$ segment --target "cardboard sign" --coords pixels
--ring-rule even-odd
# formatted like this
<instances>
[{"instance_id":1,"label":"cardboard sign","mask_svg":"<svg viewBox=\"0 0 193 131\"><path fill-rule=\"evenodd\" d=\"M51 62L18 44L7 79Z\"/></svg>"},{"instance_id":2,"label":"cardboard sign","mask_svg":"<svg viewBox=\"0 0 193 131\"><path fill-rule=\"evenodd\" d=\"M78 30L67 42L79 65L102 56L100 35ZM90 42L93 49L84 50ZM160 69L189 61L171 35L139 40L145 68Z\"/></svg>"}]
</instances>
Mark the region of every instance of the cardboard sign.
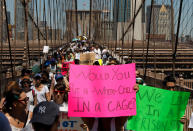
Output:
<instances>
[{"instance_id":1,"label":"cardboard sign","mask_svg":"<svg viewBox=\"0 0 193 131\"><path fill-rule=\"evenodd\" d=\"M69 111L68 110L68 115L72 117L108 117L129 116L136 115L136 93L134 90L134 86L136 82L135 69L135 64L128 64L124 65L100 66L76 65L70 65L70 87L68 107Z\"/></svg>"},{"instance_id":2,"label":"cardboard sign","mask_svg":"<svg viewBox=\"0 0 193 131\"><path fill-rule=\"evenodd\" d=\"M83 131L83 127L82 129L81 124L85 124L84 123L80 117L68 117L67 113L61 112L60 115L60 124L57 131Z\"/></svg>"},{"instance_id":3,"label":"cardboard sign","mask_svg":"<svg viewBox=\"0 0 193 131\"><path fill-rule=\"evenodd\" d=\"M188 128L193 128L193 114L192 112L190 119Z\"/></svg>"},{"instance_id":4,"label":"cardboard sign","mask_svg":"<svg viewBox=\"0 0 193 131\"><path fill-rule=\"evenodd\" d=\"M48 53L49 51L49 46L44 46L43 51L43 53Z\"/></svg>"},{"instance_id":5,"label":"cardboard sign","mask_svg":"<svg viewBox=\"0 0 193 131\"><path fill-rule=\"evenodd\" d=\"M80 54L80 65L93 65L93 64L95 60L95 53L86 53L84 54Z\"/></svg>"},{"instance_id":6,"label":"cardboard sign","mask_svg":"<svg viewBox=\"0 0 193 131\"><path fill-rule=\"evenodd\" d=\"M136 96L137 108L137 115L132 117L128 120L127 129L131 130L140 131L183 131L183 125L180 121L181 117L184 115L186 107L190 93L188 92L171 91L167 90L160 89L148 86L144 86L140 85L140 87L139 91Z\"/></svg>"},{"instance_id":7,"label":"cardboard sign","mask_svg":"<svg viewBox=\"0 0 193 131\"><path fill-rule=\"evenodd\" d=\"M69 69L69 65L71 64L75 64L73 60L72 62L66 62L62 63L61 73L62 75L66 75Z\"/></svg>"}]
</instances>

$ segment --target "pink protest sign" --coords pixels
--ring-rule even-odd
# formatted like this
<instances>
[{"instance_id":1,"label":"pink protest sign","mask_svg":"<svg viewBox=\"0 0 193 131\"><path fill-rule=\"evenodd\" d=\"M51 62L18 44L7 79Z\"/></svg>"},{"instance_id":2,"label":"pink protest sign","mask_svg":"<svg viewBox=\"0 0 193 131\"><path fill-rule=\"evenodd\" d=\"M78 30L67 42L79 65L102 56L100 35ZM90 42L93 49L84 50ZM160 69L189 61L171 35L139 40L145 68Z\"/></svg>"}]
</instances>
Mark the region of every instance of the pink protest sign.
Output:
<instances>
[{"instance_id":1,"label":"pink protest sign","mask_svg":"<svg viewBox=\"0 0 193 131\"><path fill-rule=\"evenodd\" d=\"M70 65L70 87L68 107L69 111L68 112L68 116L75 117L110 117L127 116L131 116L136 115L136 93L133 88L136 83L135 68L135 64L126 64L124 65L100 66L78 65Z\"/></svg>"},{"instance_id":2,"label":"pink protest sign","mask_svg":"<svg viewBox=\"0 0 193 131\"><path fill-rule=\"evenodd\" d=\"M70 62L66 62L62 63L62 67L61 72L62 75L66 75L68 71L69 67L70 64L74 64L74 61Z\"/></svg>"}]
</instances>

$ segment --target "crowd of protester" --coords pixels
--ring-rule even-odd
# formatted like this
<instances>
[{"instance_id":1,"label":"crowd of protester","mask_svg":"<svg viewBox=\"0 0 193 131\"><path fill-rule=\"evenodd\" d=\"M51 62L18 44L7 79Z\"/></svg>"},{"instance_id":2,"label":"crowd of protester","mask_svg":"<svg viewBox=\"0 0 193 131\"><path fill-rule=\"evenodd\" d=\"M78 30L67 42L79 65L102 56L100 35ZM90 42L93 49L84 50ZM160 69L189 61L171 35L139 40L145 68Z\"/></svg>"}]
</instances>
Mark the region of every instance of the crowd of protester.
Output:
<instances>
[{"instance_id":1,"label":"crowd of protester","mask_svg":"<svg viewBox=\"0 0 193 131\"><path fill-rule=\"evenodd\" d=\"M73 42L66 44L61 48L60 48L51 55L48 55L41 65L37 61L33 66L31 70L24 68L18 81L10 81L5 88L3 98L1 98L0 108L2 112L0 115L0 122L4 123L1 131L7 130L6 131L46 131L56 131L58 126L59 120L59 111L68 113L68 92L70 91L69 82L69 73L62 75L61 71L63 62L69 62L74 61L76 65L80 63L80 54L85 53L92 52L96 54L95 57L96 61L94 61L93 65L116 65L120 64L118 60L113 57L106 48L103 48L96 44L87 43L83 42ZM124 123L127 121L128 117L117 117L115 118L81 118L84 122L82 126L83 129L99 131L107 131L112 129L110 128L114 128L118 131L124 131ZM175 79L170 77L165 79L164 83L166 88L170 90L174 90L175 84ZM136 71L136 79L138 84L145 84L138 71ZM137 83L134 88L136 91L139 89ZM114 123L114 127L112 127L112 120ZM95 125L97 121L98 125Z\"/></svg>"}]
</instances>

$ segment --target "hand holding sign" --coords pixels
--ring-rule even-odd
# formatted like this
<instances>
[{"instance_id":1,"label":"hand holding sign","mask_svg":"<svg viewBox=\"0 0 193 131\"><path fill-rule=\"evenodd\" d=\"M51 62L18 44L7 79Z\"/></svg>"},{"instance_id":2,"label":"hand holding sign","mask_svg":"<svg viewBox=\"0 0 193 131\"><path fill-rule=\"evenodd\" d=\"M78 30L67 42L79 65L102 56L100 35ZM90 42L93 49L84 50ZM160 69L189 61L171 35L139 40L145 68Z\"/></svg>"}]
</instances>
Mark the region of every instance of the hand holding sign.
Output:
<instances>
[{"instance_id":1,"label":"hand holding sign","mask_svg":"<svg viewBox=\"0 0 193 131\"><path fill-rule=\"evenodd\" d=\"M133 88L135 84L135 64L129 64L125 65L102 66L71 65L70 70L70 85L74 86L70 87L71 92L69 94L69 116L78 117L108 117L127 116L131 116L136 114L136 93Z\"/></svg>"}]
</instances>

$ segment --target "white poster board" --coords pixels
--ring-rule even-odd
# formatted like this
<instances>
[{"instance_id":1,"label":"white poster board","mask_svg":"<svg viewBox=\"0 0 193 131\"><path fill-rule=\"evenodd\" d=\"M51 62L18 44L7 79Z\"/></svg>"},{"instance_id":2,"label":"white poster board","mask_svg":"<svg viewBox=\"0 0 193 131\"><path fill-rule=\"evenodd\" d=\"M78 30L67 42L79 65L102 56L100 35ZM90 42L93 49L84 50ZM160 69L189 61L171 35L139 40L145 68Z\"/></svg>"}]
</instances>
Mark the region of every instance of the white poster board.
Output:
<instances>
[{"instance_id":1,"label":"white poster board","mask_svg":"<svg viewBox=\"0 0 193 131\"><path fill-rule=\"evenodd\" d=\"M189 124L188 128L193 128L193 114L192 112L191 117L189 123Z\"/></svg>"},{"instance_id":2,"label":"white poster board","mask_svg":"<svg viewBox=\"0 0 193 131\"><path fill-rule=\"evenodd\" d=\"M49 46L44 46L43 51L43 53L48 53L49 51Z\"/></svg>"},{"instance_id":3,"label":"white poster board","mask_svg":"<svg viewBox=\"0 0 193 131\"><path fill-rule=\"evenodd\" d=\"M58 126L58 130L56 131L83 131L83 127L82 129L81 124L85 124L84 123L80 117L68 117L67 113L64 112L60 112L60 125Z\"/></svg>"}]
</instances>

